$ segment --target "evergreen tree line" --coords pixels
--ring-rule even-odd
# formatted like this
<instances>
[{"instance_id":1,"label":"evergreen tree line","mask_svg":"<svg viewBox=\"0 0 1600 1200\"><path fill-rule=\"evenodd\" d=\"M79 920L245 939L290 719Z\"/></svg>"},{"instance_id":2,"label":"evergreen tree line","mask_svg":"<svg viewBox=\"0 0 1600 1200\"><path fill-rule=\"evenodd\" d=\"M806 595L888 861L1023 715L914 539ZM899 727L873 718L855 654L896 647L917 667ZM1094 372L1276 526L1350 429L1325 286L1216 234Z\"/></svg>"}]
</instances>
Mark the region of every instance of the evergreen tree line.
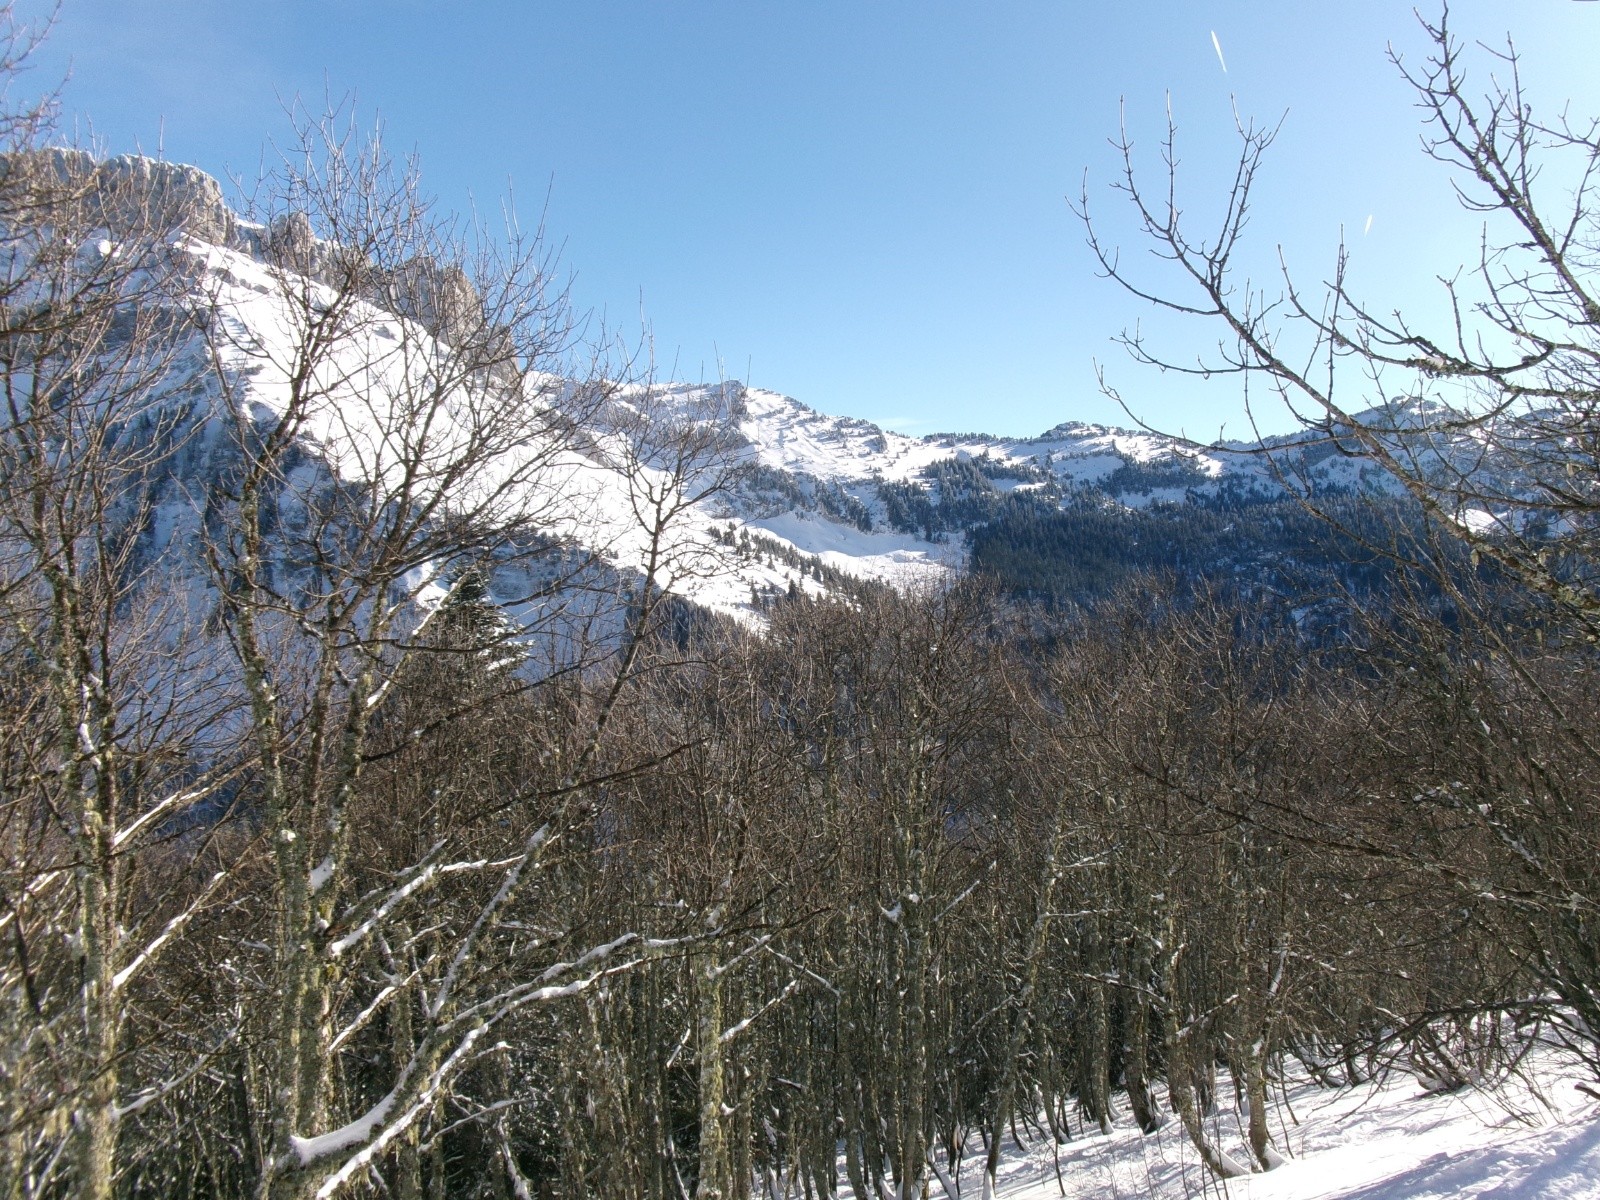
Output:
<instances>
[{"instance_id":1,"label":"evergreen tree line","mask_svg":"<svg viewBox=\"0 0 1600 1200\"><path fill-rule=\"evenodd\" d=\"M966 534L973 568L1015 595L1046 605L1092 602L1125 587L1134 576L1153 572L1204 580L1214 586L1269 588L1311 604L1348 594L1378 603L1399 585L1398 563L1408 561L1423 524L1418 507L1404 498L1334 494L1320 497L1314 509L1297 496L1242 493L1229 489L1214 495L1192 494L1183 503L1159 502L1130 509L1098 497L1080 497L1059 505L1025 499L1008 503ZM1456 571L1465 566L1468 555L1463 551L1452 554Z\"/></svg>"}]
</instances>

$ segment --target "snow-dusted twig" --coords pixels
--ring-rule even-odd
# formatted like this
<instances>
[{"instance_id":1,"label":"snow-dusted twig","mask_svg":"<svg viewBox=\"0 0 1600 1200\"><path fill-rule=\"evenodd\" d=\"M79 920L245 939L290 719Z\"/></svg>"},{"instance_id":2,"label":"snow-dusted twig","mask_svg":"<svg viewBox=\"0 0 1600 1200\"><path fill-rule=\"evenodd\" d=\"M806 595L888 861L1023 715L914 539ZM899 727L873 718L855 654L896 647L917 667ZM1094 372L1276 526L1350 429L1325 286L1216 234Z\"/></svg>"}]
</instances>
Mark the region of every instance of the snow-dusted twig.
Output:
<instances>
[{"instance_id":1,"label":"snow-dusted twig","mask_svg":"<svg viewBox=\"0 0 1600 1200\"><path fill-rule=\"evenodd\" d=\"M209 789L196 788L184 790L173 793L154 804L130 824L115 833L112 840L113 847L118 848L160 817L189 802L201 799L208 794Z\"/></svg>"},{"instance_id":2,"label":"snow-dusted twig","mask_svg":"<svg viewBox=\"0 0 1600 1200\"><path fill-rule=\"evenodd\" d=\"M135 974L151 962L160 952L189 922L204 906L228 877L228 872L219 871L214 874L200 894L182 911L169 920L158 934L123 968L114 975L112 981L112 991L120 991Z\"/></svg>"},{"instance_id":3,"label":"snow-dusted twig","mask_svg":"<svg viewBox=\"0 0 1600 1200\"><path fill-rule=\"evenodd\" d=\"M125 1104L114 1105L115 1117L120 1120L137 1113L186 1084L202 1072L222 1049L236 1039L240 1032L240 1027L236 1026L226 1032L219 1042L208 1051L197 1058L187 1071L159 1085L143 1089Z\"/></svg>"},{"instance_id":4,"label":"snow-dusted twig","mask_svg":"<svg viewBox=\"0 0 1600 1200\"><path fill-rule=\"evenodd\" d=\"M718 1045L725 1045L733 1040L768 1012L792 995L801 986L801 980L795 979L764 1005L754 1013L744 1018L720 1034L718 1040Z\"/></svg>"}]
</instances>

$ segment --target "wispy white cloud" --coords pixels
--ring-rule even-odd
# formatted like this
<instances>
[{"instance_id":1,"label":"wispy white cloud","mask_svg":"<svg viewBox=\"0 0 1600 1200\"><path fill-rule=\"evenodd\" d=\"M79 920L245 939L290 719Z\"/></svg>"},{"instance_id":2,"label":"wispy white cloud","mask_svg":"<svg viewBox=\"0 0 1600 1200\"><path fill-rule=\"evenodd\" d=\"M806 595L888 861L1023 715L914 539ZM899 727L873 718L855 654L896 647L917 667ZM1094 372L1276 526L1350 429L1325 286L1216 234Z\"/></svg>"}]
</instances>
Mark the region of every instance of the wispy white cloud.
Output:
<instances>
[{"instance_id":1,"label":"wispy white cloud","mask_svg":"<svg viewBox=\"0 0 1600 1200\"><path fill-rule=\"evenodd\" d=\"M1224 73L1228 70L1218 36L1213 29L1210 34L1213 45L1218 59Z\"/></svg>"}]
</instances>

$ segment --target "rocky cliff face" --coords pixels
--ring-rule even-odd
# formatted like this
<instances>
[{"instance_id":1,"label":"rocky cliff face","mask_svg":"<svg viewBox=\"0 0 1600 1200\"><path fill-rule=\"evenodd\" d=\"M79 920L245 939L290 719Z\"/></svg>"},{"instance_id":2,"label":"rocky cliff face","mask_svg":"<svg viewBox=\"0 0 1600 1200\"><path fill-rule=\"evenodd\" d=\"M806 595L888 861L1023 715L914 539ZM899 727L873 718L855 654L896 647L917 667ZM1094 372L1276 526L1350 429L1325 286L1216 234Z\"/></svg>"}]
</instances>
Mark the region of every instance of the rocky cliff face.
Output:
<instances>
[{"instance_id":1,"label":"rocky cliff face","mask_svg":"<svg viewBox=\"0 0 1600 1200\"><path fill-rule=\"evenodd\" d=\"M93 170L102 191L116 203L145 204L145 210L155 217L158 227L168 230L181 230L194 238L220 245L240 244L238 222L225 201L218 180L198 168L139 156L123 155L99 163Z\"/></svg>"},{"instance_id":2,"label":"rocky cliff face","mask_svg":"<svg viewBox=\"0 0 1600 1200\"><path fill-rule=\"evenodd\" d=\"M82 150L60 148L0 157L0 187L5 187L7 202L21 206L28 204L32 187L81 204L109 230L147 228L168 236L182 233L213 244L247 248L241 225L225 200L218 180L198 168L130 154L102 160Z\"/></svg>"},{"instance_id":3,"label":"rocky cliff face","mask_svg":"<svg viewBox=\"0 0 1600 1200\"><path fill-rule=\"evenodd\" d=\"M310 218L303 212L284 213L265 226L241 219L227 203L219 180L197 167L136 155L100 159L81 149L59 148L22 155L0 156L0 186L23 205L34 181L85 205L89 220L111 230L139 230L164 238L182 236L240 252L312 278L324 276L337 261L331 245L319 238ZM375 305L417 322L442 341L453 342L481 326L482 300L464 270L420 255L390 266L362 260L361 267L369 277L367 292ZM0 196L0 213L7 201Z\"/></svg>"}]
</instances>

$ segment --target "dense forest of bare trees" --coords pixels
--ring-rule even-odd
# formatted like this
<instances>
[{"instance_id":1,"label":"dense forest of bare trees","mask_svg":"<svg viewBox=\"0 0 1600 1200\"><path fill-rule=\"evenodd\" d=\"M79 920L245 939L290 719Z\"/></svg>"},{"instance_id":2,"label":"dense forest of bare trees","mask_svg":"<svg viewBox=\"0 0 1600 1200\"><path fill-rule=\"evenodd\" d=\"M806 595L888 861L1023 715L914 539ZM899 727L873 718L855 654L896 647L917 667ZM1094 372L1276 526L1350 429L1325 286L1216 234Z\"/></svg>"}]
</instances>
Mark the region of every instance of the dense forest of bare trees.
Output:
<instances>
[{"instance_id":1,"label":"dense forest of bare trees","mask_svg":"<svg viewBox=\"0 0 1600 1200\"><path fill-rule=\"evenodd\" d=\"M351 803L350 899L309 935L318 1005L299 1036L319 1039L313 1097L288 1127L290 1161L271 1162L283 1107L285 964L271 829L249 799L219 828L169 833L159 856L192 864L202 840L227 879L168 867L178 887L209 902L159 966L120 993L111 1187L126 1194L246 1195L271 1184L280 1194L735 1196L923 1193L979 1194L1004 1139L1087 1137L1116 1123L1177 1121L1220 1175L1272 1168L1286 1151L1277 1082L1303 1071L1336 1086L1401 1068L1442 1089L1475 1085L1511 1068L1536 1035L1563 1041L1595 1062L1590 915L1596 823L1582 733L1595 719L1590 657L1529 642L1518 669L1561 689L1565 728L1504 664L1376 628L1363 643L1312 654L1282 610L1131 596L1074 619L1024 614L973 586L936 595L777 604L767 636L711 630L690 642L648 640L599 740L588 688L518 688L464 601L381 704ZM73 953L28 909L30 968L8 963L17 1029L38 1032L26 994L76 1009ZM79 1129L42 1108L12 1116L16 1195L76 1191L72 1167L48 1165ZM1246 1123L1254 1162L1239 1162L1220 1146L1219 1113ZM17 1075L53 1097L44 1062L20 1059ZM936 1180L965 1147L965 1178Z\"/></svg>"},{"instance_id":2,"label":"dense forest of bare trees","mask_svg":"<svg viewBox=\"0 0 1600 1200\"><path fill-rule=\"evenodd\" d=\"M1418 549L1383 596L1361 596L1335 638L1306 630L1292 597L1150 576L1090 605L1037 610L985 583L771 602L758 630L687 611L671 585L707 566L678 534L687 506L726 484L732 464L714 426L651 412L644 387L619 419L613 371L580 336L537 239L490 239L440 223L379 148L315 120L263 192L250 253L285 328L264 343L203 290L187 210L140 175L51 145L48 104L0 126L0 1197L773 1197L990 1195L1002 1145L1176 1122L1215 1176L1271 1170L1288 1154L1282 1081L1303 1072L1333 1088L1401 1068L1442 1090L1492 1081L1542 1038L1582 1056L1600 1085L1600 792L1596 785L1600 690L1584 507L1593 467L1557 471L1523 504L1575 531L1545 555L1526 520L1503 542L1472 526L1473 562ZM1463 357L1426 368L1552 399L1580 426L1597 314L1586 258L1553 259L1572 337L1536 352L1540 391ZM564 465L578 449L620 477L644 575L619 584L593 554L547 532L570 499ZM204 458L188 536L158 545L154 525ZM1551 445L1547 426L1512 434L1502 403L1487 417L1501 452ZM1405 476L1433 512L1490 498ZM1341 352L1378 336L1319 327ZM1247 1160L1224 1147L1222 1121L1244 1129ZM1453 97L1449 60L1419 85ZM1394 454L1382 429L1357 436L1363 450ZM1247 367L1266 353L1245 323ZM1356 437L1328 406L1328 436Z\"/></svg>"}]
</instances>

